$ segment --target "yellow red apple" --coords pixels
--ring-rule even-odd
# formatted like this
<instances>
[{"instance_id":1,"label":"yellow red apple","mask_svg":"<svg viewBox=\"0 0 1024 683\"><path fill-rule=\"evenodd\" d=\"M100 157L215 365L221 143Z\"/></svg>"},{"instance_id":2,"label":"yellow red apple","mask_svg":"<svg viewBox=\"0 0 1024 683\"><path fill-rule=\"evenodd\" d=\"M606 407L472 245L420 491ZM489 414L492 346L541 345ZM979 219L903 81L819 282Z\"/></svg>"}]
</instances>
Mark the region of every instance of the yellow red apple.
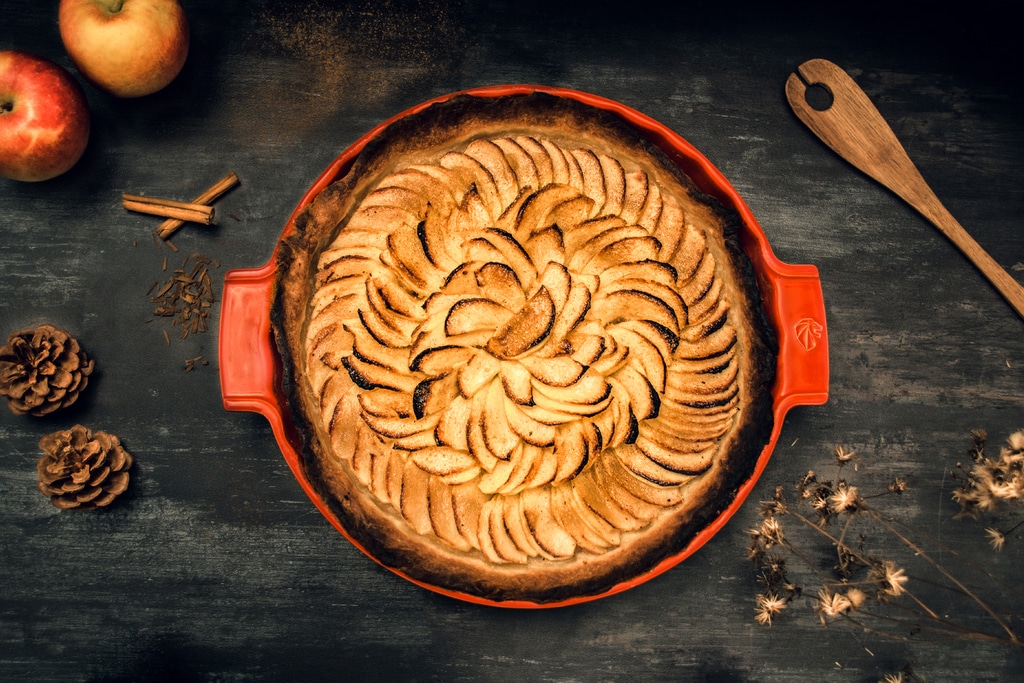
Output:
<instances>
[{"instance_id":1,"label":"yellow red apple","mask_svg":"<svg viewBox=\"0 0 1024 683\"><path fill-rule=\"evenodd\" d=\"M88 143L90 128L90 113L82 87L67 70L50 60L24 51L0 50L0 176L21 181L44 181L68 171L80 158Z\"/></svg>"},{"instance_id":2,"label":"yellow red apple","mask_svg":"<svg viewBox=\"0 0 1024 683\"><path fill-rule=\"evenodd\" d=\"M185 63L189 47L189 28L186 15L178 0L61 0L58 12L59 29L67 53L81 74L99 88L118 97L139 97L157 92L173 81Z\"/></svg>"}]
</instances>

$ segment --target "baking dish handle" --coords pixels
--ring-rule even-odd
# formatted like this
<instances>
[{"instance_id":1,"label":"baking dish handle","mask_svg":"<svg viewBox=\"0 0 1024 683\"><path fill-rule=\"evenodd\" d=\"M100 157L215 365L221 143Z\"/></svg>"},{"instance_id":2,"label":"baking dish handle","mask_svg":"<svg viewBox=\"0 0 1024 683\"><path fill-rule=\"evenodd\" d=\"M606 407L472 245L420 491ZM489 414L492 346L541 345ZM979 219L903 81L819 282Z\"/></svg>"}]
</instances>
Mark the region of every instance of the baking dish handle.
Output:
<instances>
[{"instance_id":1,"label":"baking dish handle","mask_svg":"<svg viewBox=\"0 0 1024 683\"><path fill-rule=\"evenodd\" d=\"M790 408L799 405L822 405L828 400L829 378L828 338L825 307L820 278L816 267L812 265L794 265L776 262L764 264L774 272L774 277L768 278L772 289L768 301L771 315L775 318L779 347L777 377L774 392L775 411L780 421Z\"/></svg>"},{"instance_id":2,"label":"baking dish handle","mask_svg":"<svg viewBox=\"0 0 1024 683\"><path fill-rule=\"evenodd\" d=\"M273 391L279 362L272 347L269 310L275 265L272 261L261 268L231 270L225 276L218 347L218 354L223 405L227 410L255 412L265 416L273 423L280 420L280 412Z\"/></svg>"}]
</instances>

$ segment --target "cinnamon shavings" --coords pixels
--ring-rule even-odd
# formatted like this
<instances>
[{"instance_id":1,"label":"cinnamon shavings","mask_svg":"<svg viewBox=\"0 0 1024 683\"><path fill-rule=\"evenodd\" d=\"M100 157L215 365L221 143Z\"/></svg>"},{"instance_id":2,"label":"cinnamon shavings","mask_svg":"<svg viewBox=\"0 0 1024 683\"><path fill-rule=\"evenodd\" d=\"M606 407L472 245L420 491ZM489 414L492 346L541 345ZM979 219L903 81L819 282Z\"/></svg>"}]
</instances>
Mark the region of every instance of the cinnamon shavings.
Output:
<instances>
[{"instance_id":1,"label":"cinnamon shavings","mask_svg":"<svg viewBox=\"0 0 1024 683\"><path fill-rule=\"evenodd\" d=\"M207 331L211 308L215 300L213 287L209 272L209 266L219 267L219 263L208 257L201 254L194 254L185 258L180 267L172 271L171 276L161 285L154 283L148 293L150 302L156 305L153 311L154 316L170 319L170 326L179 328L181 338ZM170 344L169 337L165 331L165 337Z\"/></svg>"}]
</instances>

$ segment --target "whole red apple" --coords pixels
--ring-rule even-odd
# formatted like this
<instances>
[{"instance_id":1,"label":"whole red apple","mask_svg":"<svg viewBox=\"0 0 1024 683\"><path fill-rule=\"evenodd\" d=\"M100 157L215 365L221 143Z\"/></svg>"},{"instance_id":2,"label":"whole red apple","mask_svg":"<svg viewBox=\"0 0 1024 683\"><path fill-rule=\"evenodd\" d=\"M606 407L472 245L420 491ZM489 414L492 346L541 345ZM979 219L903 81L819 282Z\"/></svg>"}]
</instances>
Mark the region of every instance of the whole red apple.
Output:
<instances>
[{"instance_id":1,"label":"whole red apple","mask_svg":"<svg viewBox=\"0 0 1024 683\"><path fill-rule=\"evenodd\" d=\"M83 89L67 70L47 59L24 51L0 50L0 176L23 181L44 181L66 172L79 160L87 146L90 130L90 113Z\"/></svg>"},{"instance_id":2,"label":"whole red apple","mask_svg":"<svg viewBox=\"0 0 1024 683\"><path fill-rule=\"evenodd\" d=\"M98 87L118 97L138 97L153 93L167 86L180 72L186 60L189 47L189 29L185 12L177 0L61 0L58 13L59 30L67 53L82 75Z\"/></svg>"}]
</instances>

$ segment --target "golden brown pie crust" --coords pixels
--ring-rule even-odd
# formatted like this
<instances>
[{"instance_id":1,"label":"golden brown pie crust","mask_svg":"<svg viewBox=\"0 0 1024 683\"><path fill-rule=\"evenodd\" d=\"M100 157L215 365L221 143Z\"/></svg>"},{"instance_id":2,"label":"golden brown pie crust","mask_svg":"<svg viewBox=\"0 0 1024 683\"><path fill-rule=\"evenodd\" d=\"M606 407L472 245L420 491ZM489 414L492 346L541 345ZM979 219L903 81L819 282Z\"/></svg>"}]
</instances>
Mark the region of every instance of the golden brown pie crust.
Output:
<instances>
[{"instance_id":1,"label":"golden brown pie crust","mask_svg":"<svg viewBox=\"0 0 1024 683\"><path fill-rule=\"evenodd\" d=\"M750 264L736 240L738 217L701 192L656 148L616 115L564 98L533 94L490 98L458 96L392 123L361 152L348 174L325 189L296 221L296 232L281 242L272 315L292 417L303 436L305 473L350 537L379 562L429 587L497 602L525 601L543 604L602 594L677 555L728 506L754 467L772 431L771 391L776 351Z\"/></svg>"}]
</instances>

